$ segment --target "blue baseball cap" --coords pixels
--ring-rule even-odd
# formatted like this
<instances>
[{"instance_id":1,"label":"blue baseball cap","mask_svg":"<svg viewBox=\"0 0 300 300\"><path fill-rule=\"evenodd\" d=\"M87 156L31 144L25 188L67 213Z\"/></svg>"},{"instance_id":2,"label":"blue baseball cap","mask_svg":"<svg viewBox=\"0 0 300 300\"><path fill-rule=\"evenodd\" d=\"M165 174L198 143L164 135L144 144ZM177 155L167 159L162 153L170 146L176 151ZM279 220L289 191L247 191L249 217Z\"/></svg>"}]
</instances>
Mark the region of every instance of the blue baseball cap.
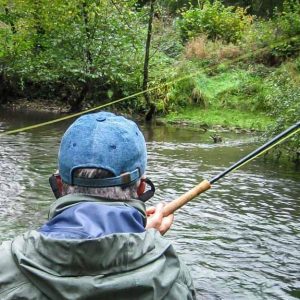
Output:
<instances>
[{"instance_id":1,"label":"blue baseball cap","mask_svg":"<svg viewBox=\"0 0 300 300\"><path fill-rule=\"evenodd\" d=\"M145 140L143 135L136 124L132 121L120 116L107 112L100 112L84 115L79 118L67 129L62 138L58 155L59 171L63 182L73 185L92 187L104 187L128 185L138 180L145 172L147 161L147 153ZM99 168L107 170L113 173L115 177L103 178L78 178L73 176L75 170L82 168Z\"/></svg>"}]
</instances>

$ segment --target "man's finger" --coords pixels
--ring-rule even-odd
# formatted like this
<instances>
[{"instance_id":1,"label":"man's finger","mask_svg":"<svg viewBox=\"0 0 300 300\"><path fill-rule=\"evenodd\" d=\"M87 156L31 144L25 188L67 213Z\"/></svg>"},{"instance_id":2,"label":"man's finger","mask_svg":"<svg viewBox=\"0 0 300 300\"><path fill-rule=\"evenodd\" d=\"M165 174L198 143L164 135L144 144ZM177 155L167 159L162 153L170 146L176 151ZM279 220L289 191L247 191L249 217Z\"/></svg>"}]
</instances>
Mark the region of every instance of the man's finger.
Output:
<instances>
[{"instance_id":1,"label":"man's finger","mask_svg":"<svg viewBox=\"0 0 300 300\"><path fill-rule=\"evenodd\" d=\"M166 232L168 231L172 224L174 219L174 214L172 214L168 216L163 218L163 220L159 230L162 235Z\"/></svg>"},{"instance_id":2,"label":"man's finger","mask_svg":"<svg viewBox=\"0 0 300 300\"><path fill-rule=\"evenodd\" d=\"M146 212L147 216L148 216L155 213L156 209L153 205L152 207L146 208Z\"/></svg>"}]
</instances>

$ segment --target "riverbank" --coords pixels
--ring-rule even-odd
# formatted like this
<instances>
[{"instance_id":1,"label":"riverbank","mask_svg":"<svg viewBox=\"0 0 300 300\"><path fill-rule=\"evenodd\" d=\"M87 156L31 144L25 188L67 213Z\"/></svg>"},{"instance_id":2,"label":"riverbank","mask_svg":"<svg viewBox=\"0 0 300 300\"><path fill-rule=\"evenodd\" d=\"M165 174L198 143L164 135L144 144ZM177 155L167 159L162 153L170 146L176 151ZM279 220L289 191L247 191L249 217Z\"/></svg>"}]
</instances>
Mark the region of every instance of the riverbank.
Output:
<instances>
[{"instance_id":1,"label":"riverbank","mask_svg":"<svg viewBox=\"0 0 300 300\"><path fill-rule=\"evenodd\" d=\"M274 125L275 120L268 116L264 113L254 112L245 112L233 109L227 109L217 108L205 109L197 107L188 107L177 112L171 113L162 118L163 121L170 124L175 124L183 126L198 127L205 129L211 128L220 129L242 130L246 132L253 131L266 131L270 125Z\"/></svg>"},{"instance_id":2,"label":"riverbank","mask_svg":"<svg viewBox=\"0 0 300 300\"><path fill-rule=\"evenodd\" d=\"M263 113L251 112L245 112L232 109L213 108L205 109L193 106L184 108L176 112L172 112L163 116L156 116L156 124L168 124L178 126L182 126L194 128L200 128L204 131L211 129L218 131L229 131L243 132L266 131L275 121L270 117ZM15 111L19 111L48 112L60 114L68 114L70 110L69 106L57 100L38 100L18 99L1 106L4 108ZM144 115L138 115L134 117L141 121L144 119ZM129 115L124 110L117 113Z\"/></svg>"},{"instance_id":3,"label":"riverbank","mask_svg":"<svg viewBox=\"0 0 300 300\"><path fill-rule=\"evenodd\" d=\"M274 122L272 118L267 116L263 113L251 112L244 112L233 109L227 109L217 108L205 109L195 106L182 109L176 112L172 112L166 115L155 118L158 124L168 124L178 126L182 126L206 130L211 129L218 131L228 131L228 130L240 132L266 131ZM4 108L16 111L50 112L60 114L68 114L70 110L69 106L59 101L51 100L41 100L37 99L33 100L23 99L18 99L1 106ZM145 118L142 114L135 117L141 121ZM126 111L120 111L121 114L127 114Z\"/></svg>"},{"instance_id":4,"label":"riverbank","mask_svg":"<svg viewBox=\"0 0 300 300\"><path fill-rule=\"evenodd\" d=\"M23 98L19 99L16 99L5 104L2 104L1 107L12 110L17 111L26 111L47 112L51 112L59 114L65 114L69 112L70 110L70 106L61 102L61 101L56 100L34 99L30 100Z\"/></svg>"},{"instance_id":5,"label":"riverbank","mask_svg":"<svg viewBox=\"0 0 300 300\"><path fill-rule=\"evenodd\" d=\"M170 113L164 116L156 116L153 120L153 124L158 125L169 125L181 128L185 127L196 132L205 132L207 131L212 133L211 137L215 143L219 143L223 141L223 133L230 132L241 134L253 134L256 136L264 134L265 139L270 127L277 123L275 120L263 113L255 112L245 112L233 109L211 108L202 108L194 106L180 109L176 112ZM62 115L70 115L69 108L64 104L57 101L48 100L44 101L37 100L31 101L24 99L18 99L17 101L1 106L8 116L10 111L17 112L22 115L29 113L30 115L35 113L50 114L50 119L58 118ZM299 152L295 151L289 146L285 145L285 147L277 147L269 153L268 158L272 161L278 162L279 158L281 162L294 168L295 167L299 168ZM116 110L115 107L112 111L118 114L126 115L126 117L132 118L142 124L145 120L145 116L141 114L130 114L125 110ZM25 126L16 124L14 130ZM296 137L291 140L297 141ZM33 124L41 123L37 121ZM109 111L111 109L105 108Z\"/></svg>"}]
</instances>

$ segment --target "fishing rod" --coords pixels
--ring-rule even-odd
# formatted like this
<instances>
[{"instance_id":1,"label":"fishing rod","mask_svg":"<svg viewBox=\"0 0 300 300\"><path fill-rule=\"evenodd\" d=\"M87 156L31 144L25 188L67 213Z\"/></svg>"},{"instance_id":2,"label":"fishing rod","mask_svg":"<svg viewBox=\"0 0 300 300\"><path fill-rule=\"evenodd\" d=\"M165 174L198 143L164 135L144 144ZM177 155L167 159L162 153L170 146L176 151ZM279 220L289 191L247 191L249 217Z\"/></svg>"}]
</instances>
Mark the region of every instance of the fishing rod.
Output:
<instances>
[{"instance_id":1,"label":"fishing rod","mask_svg":"<svg viewBox=\"0 0 300 300\"><path fill-rule=\"evenodd\" d=\"M204 180L197 185L186 193L174 200L165 205L163 212L164 216L167 216L173 213L187 203L200 194L211 188L212 184L213 184L231 172L238 169L269 150L295 134L300 130L300 121L295 124L276 136L272 139L266 143L250 153L228 168L210 180Z\"/></svg>"}]
</instances>

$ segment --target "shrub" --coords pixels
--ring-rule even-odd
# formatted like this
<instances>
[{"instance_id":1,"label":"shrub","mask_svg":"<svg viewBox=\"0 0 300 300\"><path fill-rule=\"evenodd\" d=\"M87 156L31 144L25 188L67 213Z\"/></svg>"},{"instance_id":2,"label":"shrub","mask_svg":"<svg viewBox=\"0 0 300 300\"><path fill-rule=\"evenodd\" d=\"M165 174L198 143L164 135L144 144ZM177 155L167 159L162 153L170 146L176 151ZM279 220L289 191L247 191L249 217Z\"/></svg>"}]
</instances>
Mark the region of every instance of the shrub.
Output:
<instances>
[{"instance_id":1,"label":"shrub","mask_svg":"<svg viewBox=\"0 0 300 300\"><path fill-rule=\"evenodd\" d=\"M208 1L205 1L202 9L198 8L192 8L183 12L181 20L179 22L182 38L186 41L203 33L207 35L209 39L215 40L217 39L221 39L229 43L238 41L241 37L243 32L252 21L252 17L246 14L246 9L240 7L226 6L222 4L219 0L215 0L212 4Z\"/></svg>"},{"instance_id":2,"label":"shrub","mask_svg":"<svg viewBox=\"0 0 300 300\"><path fill-rule=\"evenodd\" d=\"M274 22L276 24L275 41L276 45L273 45L272 50L275 56L280 56L287 57L299 52L300 42L300 0L285 0L283 6L283 11L280 13L276 11Z\"/></svg>"},{"instance_id":3,"label":"shrub","mask_svg":"<svg viewBox=\"0 0 300 300\"><path fill-rule=\"evenodd\" d=\"M209 100L203 88L205 84L207 76L201 71L201 63L185 61L185 63L181 65L170 66L165 69L164 73L166 76L164 81L156 82L155 86L159 86L153 93L157 107L159 113L166 113L178 110L189 105L193 105L201 107L207 107ZM188 76L196 72L198 76ZM170 84L165 85L165 82L170 82Z\"/></svg>"},{"instance_id":4,"label":"shrub","mask_svg":"<svg viewBox=\"0 0 300 300\"><path fill-rule=\"evenodd\" d=\"M300 76L299 70L297 75L293 72L296 70L292 70L288 63L287 65L285 65L276 72L273 73L270 77L268 81L269 85L272 87L272 91L266 98L268 102L270 108L270 113L276 120L275 124L268 132L268 137L273 136L277 134L285 129L289 126L299 121L300 111L300 88L299 84ZM288 140L288 143L285 143L285 147L290 153L296 157L300 150L300 141L299 136L295 135L294 137Z\"/></svg>"},{"instance_id":5,"label":"shrub","mask_svg":"<svg viewBox=\"0 0 300 300\"><path fill-rule=\"evenodd\" d=\"M188 78L174 84L170 87L166 97L167 102L169 110L177 109L177 107L185 107L190 104L196 105L202 107L206 107L208 103L206 97L203 92L199 89L196 78Z\"/></svg>"},{"instance_id":6,"label":"shrub","mask_svg":"<svg viewBox=\"0 0 300 300\"><path fill-rule=\"evenodd\" d=\"M233 59L239 57L242 53L240 47L231 43L227 45L223 45L223 47L220 47L219 51L218 52L218 57L220 60L227 59Z\"/></svg>"},{"instance_id":7,"label":"shrub","mask_svg":"<svg viewBox=\"0 0 300 300\"><path fill-rule=\"evenodd\" d=\"M266 51L256 58L257 60L269 65L278 65L283 62L286 58L297 55L299 53L300 45L300 0L285 0L282 11L274 10L274 18L266 20L257 20L248 29L243 36L241 45L242 45L247 49L255 49L267 47Z\"/></svg>"},{"instance_id":8,"label":"shrub","mask_svg":"<svg viewBox=\"0 0 300 300\"><path fill-rule=\"evenodd\" d=\"M207 38L205 35L200 35L202 36L199 36L190 40L186 45L184 53L186 58L189 59L197 58L198 59L206 59L211 57L211 53L208 51Z\"/></svg>"},{"instance_id":9,"label":"shrub","mask_svg":"<svg viewBox=\"0 0 300 300\"><path fill-rule=\"evenodd\" d=\"M184 55L186 59L193 60L193 59L200 60L204 63L219 63L224 60L229 59L235 59L243 54L241 47L237 45L231 43L227 44L219 40L214 41L208 40L207 36L203 35L199 36L190 40L185 46Z\"/></svg>"}]
</instances>

